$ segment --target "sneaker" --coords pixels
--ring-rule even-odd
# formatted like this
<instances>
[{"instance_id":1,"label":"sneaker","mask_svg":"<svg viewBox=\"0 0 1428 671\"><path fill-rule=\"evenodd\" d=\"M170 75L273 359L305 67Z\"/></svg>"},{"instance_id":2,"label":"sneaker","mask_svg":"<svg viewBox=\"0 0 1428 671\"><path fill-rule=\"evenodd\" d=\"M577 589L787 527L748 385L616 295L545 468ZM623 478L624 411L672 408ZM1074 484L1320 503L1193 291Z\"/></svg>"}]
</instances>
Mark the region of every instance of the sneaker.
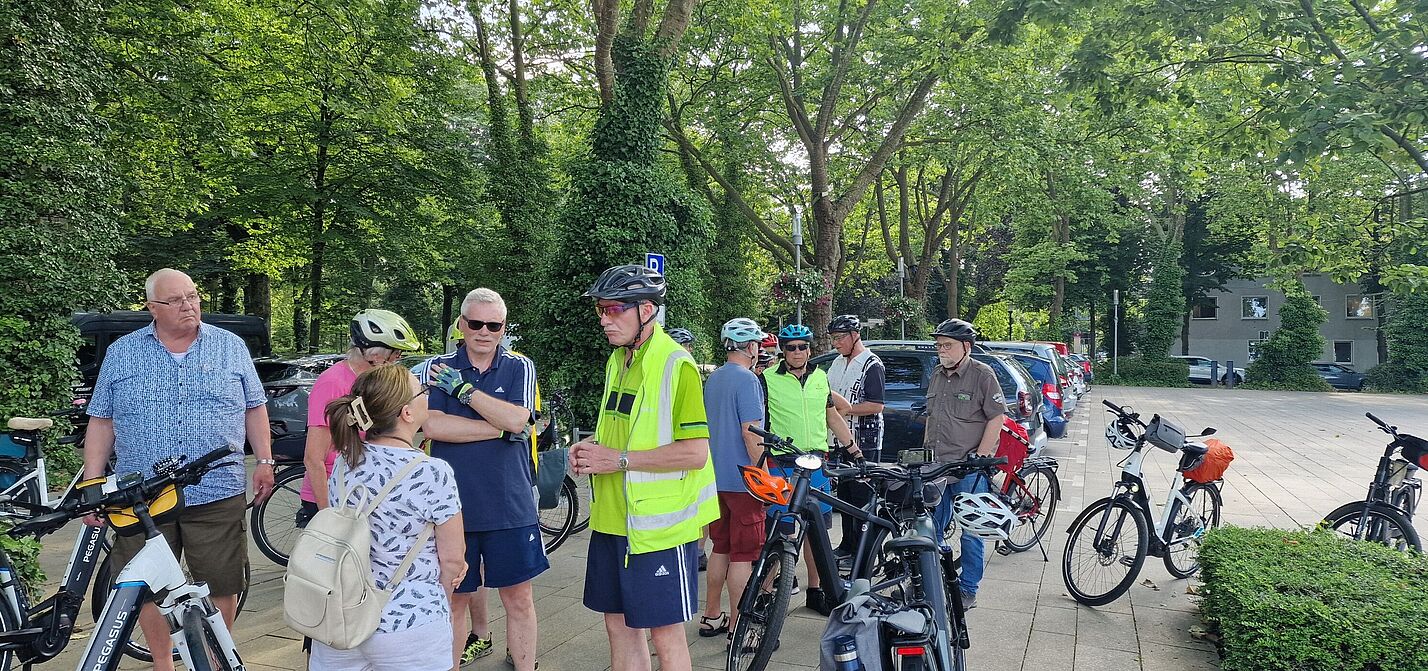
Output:
<instances>
[{"instance_id":1,"label":"sneaker","mask_svg":"<svg viewBox=\"0 0 1428 671\"><path fill-rule=\"evenodd\" d=\"M964 612L975 608L977 603L977 597L975 593L970 593L962 590L961 597Z\"/></svg>"},{"instance_id":2,"label":"sneaker","mask_svg":"<svg viewBox=\"0 0 1428 671\"><path fill-rule=\"evenodd\" d=\"M480 638L473 633L468 635L461 657L461 667L464 668L471 664L476 660L489 655L493 650L492 637Z\"/></svg>"},{"instance_id":3,"label":"sneaker","mask_svg":"<svg viewBox=\"0 0 1428 671\"><path fill-rule=\"evenodd\" d=\"M511 653L507 649L505 660L505 664L513 668L515 667L514 661ZM533 668L538 670L540 668L538 661L534 663Z\"/></svg>"},{"instance_id":4,"label":"sneaker","mask_svg":"<svg viewBox=\"0 0 1428 671\"><path fill-rule=\"evenodd\" d=\"M806 603L807 607L825 617L831 614L833 605L830 599L822 588L810 588L807 590Z\"/></svg>"}]
</instances>

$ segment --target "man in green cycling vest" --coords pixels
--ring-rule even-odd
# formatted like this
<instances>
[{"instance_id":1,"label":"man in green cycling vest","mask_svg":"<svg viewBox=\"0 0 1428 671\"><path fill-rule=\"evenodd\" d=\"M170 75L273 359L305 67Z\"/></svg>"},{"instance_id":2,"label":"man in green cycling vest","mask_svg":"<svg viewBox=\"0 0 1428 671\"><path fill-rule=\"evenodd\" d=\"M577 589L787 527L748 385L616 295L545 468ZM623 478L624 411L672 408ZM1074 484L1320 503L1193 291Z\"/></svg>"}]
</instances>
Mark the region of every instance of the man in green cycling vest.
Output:
<instances>
[{"instance_id":1,"label":"man in green cycling vest","mask_svg":"<svg viewBox=\"0 0 1428 671\"><path fill-rule=\"evenodd\" d=\"M709 454L707 422L699 373L691 356L671 338L654 319L667 291L663 275L639 265L610 267L584 295L595 299L601 328L614 350L606 363L604 392L594 438L571 447L571 467L576 474L592 476L591 534L583 598L587 608L603 613L615 671L647 671L651 665L645 630L649 630L662 670L685 671L692 667L684 625L698 609L698 543L704 526L718 517L715 477Z\"/></svg>"},{"instance_id":2,"label":"man in green cycling vest","mask_svg":"<svg viewBox=\"0 0 1428 671\"><path fill-rule=\"evenodd\" d=\"M783 327L778 336L784 359L777 367L766 369L761 376L765 399L768 431L792 439L795 446L804 451L828 452L828 434L830 430L839 444L848 446L850 456L858 455L849 426L838 408L848 406L847 402L831 390L827 375L823 370L809 364L812 353L813 332L801 323ZM821 588L821 580L812 561L811 541L806 538L803 554L808 576L806 606L826 616L836 604L831 604ZM820 471L813 474L810 485L824 491L830 489L827 477ZM770 506L769 513L776 520L787 510L780 506ZM831 527L831 506L820 505L826 523ZM774 469L770 471L787 477L792 475L792 469Z\"/></svg>"}]
</instances>

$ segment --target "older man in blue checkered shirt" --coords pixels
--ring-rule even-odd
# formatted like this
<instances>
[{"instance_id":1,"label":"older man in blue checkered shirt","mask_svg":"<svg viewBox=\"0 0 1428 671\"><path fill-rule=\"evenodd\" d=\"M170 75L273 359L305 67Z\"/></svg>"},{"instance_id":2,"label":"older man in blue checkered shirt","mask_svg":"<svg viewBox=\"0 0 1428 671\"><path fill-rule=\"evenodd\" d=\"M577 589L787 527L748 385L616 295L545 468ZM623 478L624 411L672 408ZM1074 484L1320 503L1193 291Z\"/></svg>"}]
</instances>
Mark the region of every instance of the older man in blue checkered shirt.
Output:
<instances>
[{"instance_id":1,"label":"older man in blue checkered shirt","mask_svg":"<svg viewBox=\"0 0 1428 671\"><path fill-rule=\"evenodd\" d=\"M266 397L246 346L237 335L201 322L199 295L190 277L176 270L162 269L149 277L144 288L153 324L116 340L108 349L88 409L91 419L85 440L84 469L86 478L103 477L112 454L117 458L116 473L150 472L157 461L180 454L192 459L225 445L241 449L246 437L259 461L252 480L259 501L271 494L274 480ZM214 602L231 628L236 615L238 595L244 587L247 543L244 531L245 477L240 454L231 458L241 466L215 469L185 492L186 507L179 519L159 526L173 551L185 560L195 580L208 582ZM169 626L153 604L146 604L138 619L152 651L170 650ZM143 535L117 538L113 552L117 567L125 565L140 550L144 540ZM171 671L174 663L168 654L157 654L154 661L155 671ZM101 524L93 516L86 523Z\"/></svg>"}]
</instances>

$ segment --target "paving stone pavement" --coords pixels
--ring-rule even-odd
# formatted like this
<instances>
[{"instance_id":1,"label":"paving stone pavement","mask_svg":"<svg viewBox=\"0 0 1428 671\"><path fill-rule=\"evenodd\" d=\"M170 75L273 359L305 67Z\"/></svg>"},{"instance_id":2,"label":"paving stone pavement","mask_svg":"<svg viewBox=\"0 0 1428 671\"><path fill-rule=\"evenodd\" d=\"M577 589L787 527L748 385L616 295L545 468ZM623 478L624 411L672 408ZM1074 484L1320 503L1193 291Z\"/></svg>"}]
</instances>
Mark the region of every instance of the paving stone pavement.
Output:
<instances>
[{"instance_id":1,"label":"paving stone pavement","mask_svg":"<svg viewBox=\"0 0 1428 671\"><path fill-rule=\"evenodd\" d=\"M1160 563L1149 557L1138 583L1126 597L1101 608L1080 607L1066 593L1058 567L1067 526L1084 505L1108 494L1123 453L1109 449L1101 437L1107 417L1100 407L1103 398L1167 416L1191 430L1213 425L1238 456L1226 477L1224 518L1228 523L1289 528L1313 524L1338 505L1363 496L1386 440L1362 415L1366 410L1406 428L1428 420L1428 398L1350 393L1321 394L1210 389L1160 389L1096 387L1080 401L1066 439L1051 441L1047 452L1061 461L1059 475L1064 497L1047 540L1048 563L1035 551L1004 557L991 553L977 608L968 614L973 644L967 655L970 670L981 671L1198 671L1219 668L1214 647L1191 636L1189 629L1199 623L1191 580L1173 580ZM540 626L539 659L544 671L599 671L610 667L601 617L581 605L586 539L582 534L554 552L551 569L533 581ZM306 667L299 637L282 625L281 570L252 548L253 586L235 635L247 667L253 671L297 670ZM770 669L815 669L823 619L805 608L793 610ZM692 658L696 669L723 669L724 640L699 638L693 622L688 627ZM1174 474L1175 458L1160 452L1147 458L1145 476L1156 502L1162 502ZM60 574L72 537L69 529L48 539L41 559L49 576ZM501 652L504 622L498 598L490 599L497 653L475 663L477 671L506 669ZM47 664L47 669L76 666L91 625L86 621L65 655ZM1428 534L1428 527L1420 517L1419 534ZM124 669L147 667L130 661Z\"/></svg>"}]
</instances>

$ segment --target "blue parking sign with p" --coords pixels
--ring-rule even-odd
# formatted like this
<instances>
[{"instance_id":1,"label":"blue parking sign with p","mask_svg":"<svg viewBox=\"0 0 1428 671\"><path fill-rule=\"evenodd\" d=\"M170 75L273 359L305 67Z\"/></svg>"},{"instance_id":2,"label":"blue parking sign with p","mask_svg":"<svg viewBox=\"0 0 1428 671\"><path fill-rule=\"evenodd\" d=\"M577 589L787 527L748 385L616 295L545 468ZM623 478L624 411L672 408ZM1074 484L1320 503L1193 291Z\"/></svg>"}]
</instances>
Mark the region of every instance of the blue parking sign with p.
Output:
<instances>
[{"instance_id":1,"label":"blue parking sign with p","mask_svg":"<svg viewBox=\"0 0 1428 671\"><path fill-rule=\"evenodd\" d=\"M665 255L656 253L650 252L645 255L645 266L661 274L665 274Z\"/></svg>"}]
</instances>

